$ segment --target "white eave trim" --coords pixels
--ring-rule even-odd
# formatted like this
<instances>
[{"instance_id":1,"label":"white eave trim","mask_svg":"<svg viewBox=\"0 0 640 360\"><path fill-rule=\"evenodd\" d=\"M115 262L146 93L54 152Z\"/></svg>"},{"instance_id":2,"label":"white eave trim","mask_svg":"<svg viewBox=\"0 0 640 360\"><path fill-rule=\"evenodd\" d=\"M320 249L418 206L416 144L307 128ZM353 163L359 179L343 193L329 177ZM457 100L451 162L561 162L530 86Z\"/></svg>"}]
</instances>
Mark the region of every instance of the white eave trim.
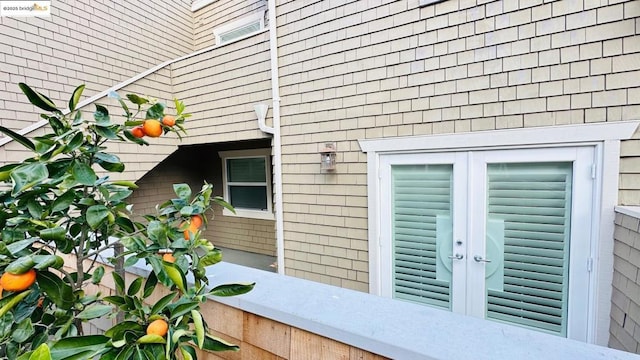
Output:
<instances>
[{"instance_id":1,"label":"white eave trim","mask_svg":"<svg viewBox=\"0 0 640 360\"><path fill-rule=\"evenodd\" d=\"M218 0L194 0L192 3L191 7L191 11L194 12Z\"/></svg>"},{"instance_id":2,"label":"white eave trim","mask_svg":"<svg viewBox=\"0 0 640 360\"><path fill-rule=\"evenodd\" d=\"M493 147L526 146L535 145L577 143L610 140L619 140L628 139L632 137L639 123L638 121L625 121L623 122L608 122L572 125L564 125L484 131L474 132L400 137L369 139L363 139L358 141L363 152L383 152L426 151L448 149L467 149Z\"/></svg>"}]
</instances>

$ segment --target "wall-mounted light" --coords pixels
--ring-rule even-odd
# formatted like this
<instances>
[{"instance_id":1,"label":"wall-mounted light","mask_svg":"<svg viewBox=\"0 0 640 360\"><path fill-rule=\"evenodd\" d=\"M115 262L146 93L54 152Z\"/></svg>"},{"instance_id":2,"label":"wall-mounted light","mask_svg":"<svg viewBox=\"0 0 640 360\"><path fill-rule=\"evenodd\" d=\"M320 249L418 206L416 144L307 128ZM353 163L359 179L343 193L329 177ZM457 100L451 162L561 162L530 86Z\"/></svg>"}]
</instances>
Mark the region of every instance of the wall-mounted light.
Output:
<instances>
[{"instance_id":1,"label":"wall-mounted light","mask_svg":"<svg viewBox=\"0 0 640 360\"><path fill-rule=\"evenodd\" d=\"M320 148L319 150L321 162L321 171L334 171L336 168L336 159L337 143L333 142L328 143L320 144Z\"/></svg>"}]
</instances>

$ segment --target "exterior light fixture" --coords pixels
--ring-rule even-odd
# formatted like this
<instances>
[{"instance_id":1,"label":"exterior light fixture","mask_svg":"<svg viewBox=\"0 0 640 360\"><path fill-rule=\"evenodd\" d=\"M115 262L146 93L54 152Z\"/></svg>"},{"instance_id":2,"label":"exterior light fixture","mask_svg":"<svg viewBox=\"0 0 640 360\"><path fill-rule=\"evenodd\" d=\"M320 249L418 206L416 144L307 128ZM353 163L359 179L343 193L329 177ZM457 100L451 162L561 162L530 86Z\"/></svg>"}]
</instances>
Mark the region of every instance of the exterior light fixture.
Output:
<instances>
[{"instance_id":1,"label":"exterior light fixture","mask_svg":"<svg viewBox=\"0 0 640 360\"><path fill-rule=\"evenodd\" d=\"M325 143L320 145L320 149L319 151L320 155L321 167L321 172L330 172L335 171L336 167L336 156L337 146L335 142L331 142L329 143Z\"/></svg>"}]
</instances>

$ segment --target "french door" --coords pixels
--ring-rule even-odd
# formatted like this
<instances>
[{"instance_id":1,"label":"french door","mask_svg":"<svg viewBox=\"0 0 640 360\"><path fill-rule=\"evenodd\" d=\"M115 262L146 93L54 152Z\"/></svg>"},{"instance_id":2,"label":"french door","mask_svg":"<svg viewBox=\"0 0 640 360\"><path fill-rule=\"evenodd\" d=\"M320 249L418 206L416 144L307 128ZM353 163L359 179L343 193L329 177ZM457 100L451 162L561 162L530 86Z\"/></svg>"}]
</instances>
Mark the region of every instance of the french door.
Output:
<instances>
[{"instance_id":1,"label":"french door","mask_svg":"<svg viewBox=\"0 0 640 360\"><path fill-rule=\"evenodd\" d=\"M380 155L381 211L381 262L383 277L381 282L383 294L464 314L517 325L585 341L587 337L589 286L589 267L591 263L591 233L594 186L594 147L581 147L454 152L448 153L395 154Z\"/></svg>"}]
</instances>

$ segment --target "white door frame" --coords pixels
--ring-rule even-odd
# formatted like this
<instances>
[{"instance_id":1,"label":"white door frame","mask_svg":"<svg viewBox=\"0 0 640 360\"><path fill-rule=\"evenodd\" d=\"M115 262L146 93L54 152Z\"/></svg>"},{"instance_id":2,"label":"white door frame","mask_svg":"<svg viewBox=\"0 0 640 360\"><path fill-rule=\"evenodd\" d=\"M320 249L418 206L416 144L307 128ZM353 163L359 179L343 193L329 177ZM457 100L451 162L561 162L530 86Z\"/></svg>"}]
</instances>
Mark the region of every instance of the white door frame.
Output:
<instances>
[{"instance_id":1,"label":"white door frame","mask_svg":"<svg viewBox=\"0 0 640 360\"><path fill-rule=\"evenodd\" d=\"M467 149L532 148L585 145L596 145L600 168L596 170L596 207L599 211L594 222L594 233L599 235L593 246L597 256L592 268L596 274L592 288L595 299L589 303L593 316L589 319L588 342L604 345L608 343L613 270L613 254L614 208L617 204L620 151L620 140L632 138L639 122L600 123L500 130L453 134L445 134L358 140L362 151L367 153L368 175L368 221L369 243L369 282L370 293L381 295L380 240L380 204L379 161L380 154L420 152L438 152Z\"/></svg>"}]
</instances>

